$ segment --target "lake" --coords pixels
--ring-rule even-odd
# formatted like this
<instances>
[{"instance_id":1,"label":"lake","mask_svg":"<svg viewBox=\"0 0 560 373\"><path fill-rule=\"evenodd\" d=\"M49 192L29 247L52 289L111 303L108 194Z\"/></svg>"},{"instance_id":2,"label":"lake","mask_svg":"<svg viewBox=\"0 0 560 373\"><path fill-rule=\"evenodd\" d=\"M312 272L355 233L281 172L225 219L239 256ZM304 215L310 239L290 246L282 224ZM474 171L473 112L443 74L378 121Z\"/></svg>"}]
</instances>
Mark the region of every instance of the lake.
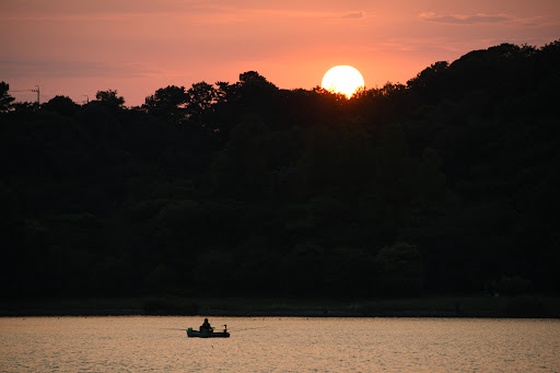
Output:
<instances>
[{"instance_id":1,"label":"lake","mask_svg":"<svg viewBox=\"0 0 560 373\"><path fill-rule=\"evenodd\" d=\"M48 317L0 318L0 372L289 372L560 372L560 320L520 319L388 318L213 317L209 320L216 329L227 323L231 335L229 339L186 338L186 327L198 328L204 317Z\"/></svg>"}]
</instances>

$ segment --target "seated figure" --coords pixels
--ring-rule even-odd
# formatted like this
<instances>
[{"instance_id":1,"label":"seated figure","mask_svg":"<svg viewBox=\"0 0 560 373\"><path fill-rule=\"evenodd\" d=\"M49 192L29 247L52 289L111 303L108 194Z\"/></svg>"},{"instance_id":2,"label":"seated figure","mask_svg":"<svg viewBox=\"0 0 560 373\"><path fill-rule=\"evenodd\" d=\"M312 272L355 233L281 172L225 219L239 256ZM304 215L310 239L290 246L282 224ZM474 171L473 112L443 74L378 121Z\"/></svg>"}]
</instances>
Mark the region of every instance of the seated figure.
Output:
<instances>
[{"instance_id":1,"label":"seated figure","mask_svg":"<svg viewBox=\"0 0 560 373\"><path fill-rule=\"evenodd\" d=\"M207 318L205 318L203 323L200 327L200 331L202 332L204 331L213 332L213 329L210 324Z\"/></svg>"}]
</instances>

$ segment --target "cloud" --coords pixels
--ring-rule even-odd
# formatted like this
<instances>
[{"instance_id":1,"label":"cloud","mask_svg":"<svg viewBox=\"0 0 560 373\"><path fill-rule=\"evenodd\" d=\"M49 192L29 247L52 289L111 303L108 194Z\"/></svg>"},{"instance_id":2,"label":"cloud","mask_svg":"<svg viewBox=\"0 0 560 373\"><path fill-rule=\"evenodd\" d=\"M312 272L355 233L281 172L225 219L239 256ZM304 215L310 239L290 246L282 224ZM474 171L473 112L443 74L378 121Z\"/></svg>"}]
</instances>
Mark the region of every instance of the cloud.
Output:
<instances>
[{"instance_id":1,"label":"cloud","mask_svg":"<svg viewBox=\"0 0 560 373\"><path fill-rule=\"evenodd\" d=\"M16 76L39 77L43 78L47 77L86 78L112 77L129 78L135 78L153 75L158 72L154 69L144 65L136 63L130 64L109 64L104 62L84 61L71 61L49 60L33 61L35 62L12 60L0 60L0 69L10 75Z\"/></svg>"},{"instance_id":2,"label":"cloud","mask_svg":"<svg viewBox=\"0 0 560 373\"><path fill-rule=\"evenodd\" d=\"M420 19L432 22L454 24L468 24L491 23L500 23L513 21L515 19L513 17L508 15L502 14L477 14L473 15L455 14L438 14L431 12L424 12L419 15Z\"/></svg>"},{"instance_id":3,"label":"cloud","mask_svg":"<svg viewBox=\"0 0 560 373\"><path fill-rule=\"evenodd\" d=\"M156 2L151 0L122 0L118 1L106 0L89 1L63 0L30 0L26 1L12 1L2 5L3 9L0 15L0 20L7 21L64 21L101 20L106 21L132 19L140 17L173 16L180 14L198 15L196 14L210 15L227 11L232 8L196 0L185 1L169 0L160 0Z\"/></svg>"},{"instance_id":4,"label":"cloud","mask_svg":"<svg viewBox=\"0 0 560 373\"><path fill-rule=\"evenodd\" d=\"M365 12L363 11L359 11L355 12L351 12L344 15L340 18L351 19L355 19L364 18L365 16Z\"/></svg>"}]
</instances>

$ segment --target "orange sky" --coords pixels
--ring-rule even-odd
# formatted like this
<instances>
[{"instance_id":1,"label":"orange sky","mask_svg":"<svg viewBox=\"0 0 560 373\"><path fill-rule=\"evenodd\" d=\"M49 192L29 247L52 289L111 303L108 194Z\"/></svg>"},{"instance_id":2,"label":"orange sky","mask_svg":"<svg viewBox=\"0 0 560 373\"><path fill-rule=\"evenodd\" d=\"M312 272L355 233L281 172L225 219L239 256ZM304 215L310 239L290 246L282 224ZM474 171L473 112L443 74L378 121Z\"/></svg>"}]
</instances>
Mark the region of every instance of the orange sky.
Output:
<instances>
[{"instance_id":1,"label":"orange sky","mask_svg":"<svg viewBox=\"0 0 560 373\"><path fill-rule=\"evenodd\" d=\"M98 90L116 89L125 98L127 106L139 105L157 89L171 84L189 86L195 82L237 81L239 73L254 69L281 88L312 88L320 84L323 75L332 65L345 64L354 66L362 72L368 88L383 85L386 81L404 83L433 62L443 60L452 61L472 50L485 48L505 42L540 46L560 38L560 0L474 0L464 1L442 0L344 0L286 0L278 1L254 0L94 0L0 0L0 80L9 83L13 95L20 101L33 101L37 95L32 92L15 92L40 86L43 103L56 95L65 95L80 103L93 98Z\"/></svg>"}]
</instances>

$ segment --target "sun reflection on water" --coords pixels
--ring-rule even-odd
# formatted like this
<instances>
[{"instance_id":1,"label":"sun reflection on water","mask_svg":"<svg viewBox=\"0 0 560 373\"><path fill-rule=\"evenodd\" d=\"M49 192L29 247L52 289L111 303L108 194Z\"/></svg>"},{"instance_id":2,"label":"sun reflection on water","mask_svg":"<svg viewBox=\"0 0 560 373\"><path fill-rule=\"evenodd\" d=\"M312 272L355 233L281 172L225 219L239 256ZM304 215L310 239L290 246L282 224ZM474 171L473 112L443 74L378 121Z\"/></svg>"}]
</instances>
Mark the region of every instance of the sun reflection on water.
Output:
<instances>
[{"instance_id":1,"label":"sun reflection on water","mask_svg":"<svg viewBox=\"0 0 560 373\"><path fill-rule=\"evenodd\" d=\"M88 371L110 371L273 372L411 371L417 372L452 371L554 371L560 368L560 320L433 319L363 318L214 318L217 324L227 324L232 336L228 339L210 339L186 338L185 327L200 325L201 318L169 317L66 317L62 318L0 318L0 371L52 371L65 372Z\"/></svg>"}]
</instances>

